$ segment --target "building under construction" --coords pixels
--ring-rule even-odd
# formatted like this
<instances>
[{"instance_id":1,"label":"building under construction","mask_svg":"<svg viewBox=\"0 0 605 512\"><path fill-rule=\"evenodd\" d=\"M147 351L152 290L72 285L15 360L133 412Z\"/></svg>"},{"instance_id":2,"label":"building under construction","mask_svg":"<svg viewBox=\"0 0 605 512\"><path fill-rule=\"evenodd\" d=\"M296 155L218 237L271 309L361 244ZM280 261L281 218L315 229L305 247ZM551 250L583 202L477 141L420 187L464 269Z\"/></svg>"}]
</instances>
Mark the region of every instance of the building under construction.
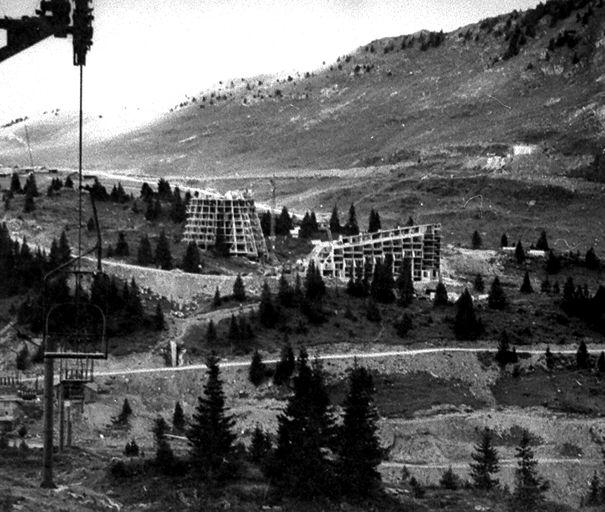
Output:
<instances>
[{"instance_id":1,"label":"building under construction","mask_svg":"<svg viewBox=\"0 0 605 512\"><path fill-rule=\"evenodd\" d=\"M345 236L333 241L317 242L309 257L309 261L313 261L323 276L339 278L345 280L373 270L374 264L389 255L393 257L393 271L396 276L401 270L403 258L410 258L413 281L428 281L438 279L440 274L440 256L441 228L440 224L423 225L409 226L350 236Z\"/></svg>"},{"instance_id":2,"label":"building under construction","mask_svg":"<svg viewBox=\"0 0 605 512\"><path fill-rule=\"evenodd\" d=\"M229 192L224 195L203 192L196 197L192 197L187 208L187 220L183 237L184 242L194 242L201 248L206 250L214 248L225 254L253 258L258 258L267 252L265 240L262 231L260 222L253 199L248 192Z\"/></svg>"}]
</instances>

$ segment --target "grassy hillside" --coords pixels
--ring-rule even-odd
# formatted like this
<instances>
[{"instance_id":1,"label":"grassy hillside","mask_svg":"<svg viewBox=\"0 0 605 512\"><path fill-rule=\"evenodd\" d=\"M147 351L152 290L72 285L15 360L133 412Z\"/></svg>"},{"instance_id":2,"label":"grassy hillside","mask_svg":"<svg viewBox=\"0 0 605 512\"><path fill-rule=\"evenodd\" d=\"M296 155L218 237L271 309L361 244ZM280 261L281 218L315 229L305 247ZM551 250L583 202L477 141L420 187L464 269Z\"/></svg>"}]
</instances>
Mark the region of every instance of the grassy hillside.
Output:
<instances>
[{"instance_id":1,"label":"grassy hillside","mask_svg":"<svg viewBox=\"0 0 605 512\"><path fill-rule=\"evenodd\" d=\"M94 167L144 170L185 175L219 174L230 169L343 168L418 159L425 152L444 147L463 147L475 154L504 152L513 143L541 144L547 151L580 153L591 152L603 136L604 117L602 85L605 59L605 9L600 0L550 1L544 9L504 15L442 35L425 32L374 41L316 72L278 78L248 79L223 84L215 91L206 91L141 128L124 128L124 121L92 116L88 118L86 160ZM75 117L52 113L29 123L32 147L39 164L73 166L75 159ZM0 129L0 162L26 164L29 154L19 139L24 137L22 122Z\"/></svg>"}]
</instances>

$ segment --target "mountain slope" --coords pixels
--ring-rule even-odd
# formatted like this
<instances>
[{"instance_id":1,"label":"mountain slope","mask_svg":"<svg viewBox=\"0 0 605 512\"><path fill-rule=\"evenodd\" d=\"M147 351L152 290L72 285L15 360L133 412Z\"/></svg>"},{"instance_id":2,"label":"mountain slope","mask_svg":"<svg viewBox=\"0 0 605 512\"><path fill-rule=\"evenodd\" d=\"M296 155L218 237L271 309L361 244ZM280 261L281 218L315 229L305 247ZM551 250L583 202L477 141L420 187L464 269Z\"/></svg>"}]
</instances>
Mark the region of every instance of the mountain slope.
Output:
<instances>
[{"instance_id":1,"label":"mountain slope","mask_svg":"<svg viewBox=\"0 0 605 512\"><path fill-rule=\"evenodd\" d=\"M96 128L99 119L88 119L86 132L90 134L85 153L89 167L140 169L162 173L193 175L216 174L232 169L342 168L414 159L424 152L454 146L465 146L481 154L517 143L540 144L549 151L589 153L603 141L605 117L605 9L601 0L556 0L531 11L500 16L444 35L426 32L375 41L315 73L281 79L245 80L228 84L188 101L142 128L100 133ZM61 115L29 123L32 148L41 164L71 166L75 161L75 123ZM20 122L0 130L0 163L27 163L27 151L15 138L24 130Z\"/></svg>"}]
</instances>

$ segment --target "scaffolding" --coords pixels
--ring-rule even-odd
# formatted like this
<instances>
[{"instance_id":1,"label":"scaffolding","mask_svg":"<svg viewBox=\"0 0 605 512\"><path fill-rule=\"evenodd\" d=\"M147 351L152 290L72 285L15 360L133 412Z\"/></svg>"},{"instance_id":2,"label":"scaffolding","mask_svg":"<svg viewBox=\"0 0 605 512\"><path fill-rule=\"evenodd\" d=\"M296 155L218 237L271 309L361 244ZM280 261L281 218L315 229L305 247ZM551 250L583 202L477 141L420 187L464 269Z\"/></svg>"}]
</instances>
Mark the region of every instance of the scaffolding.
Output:
<instances>
[{"instance_id":1,"label":"scaffolding","mask_svg":"<svg viewBox=\"0 0 605 512\"><path fill-rule=\"evenodd\" d=\"M413 281L425 281L438 280L440 273L441 224L429 224L424 225L409 226L350 236L341 236L338 240L322 242L318 240L308 259L314 263L324 277L331 277L347 280L372 271L377 261L383 261L388 254L392 257L394 275L401 273L402 261L408 257L411 263Z\"/></svg>"},{"instance_id":2,"label":"scaffolding","mask_svg":"<svg viewBox=\"0 0 605 512\"><path fill-rule=\"evenodd\" d=\"M204 194L197 197L192 197L187 208L187 220L184 231L183 242L194 242L201 248L205 250L215 248L229 255L257 258L267 253L267 249L254 201L248 192L229 192L224 195L218 195Z\"/></svg>"}]
</instances>

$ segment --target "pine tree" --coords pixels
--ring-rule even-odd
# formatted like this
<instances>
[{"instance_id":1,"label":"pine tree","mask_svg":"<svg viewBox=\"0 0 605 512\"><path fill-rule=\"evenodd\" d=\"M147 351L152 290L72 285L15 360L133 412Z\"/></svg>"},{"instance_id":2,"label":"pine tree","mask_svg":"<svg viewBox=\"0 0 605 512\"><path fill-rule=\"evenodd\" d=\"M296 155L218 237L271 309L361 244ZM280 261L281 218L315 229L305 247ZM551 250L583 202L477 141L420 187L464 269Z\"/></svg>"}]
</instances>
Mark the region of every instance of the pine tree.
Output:
<instances>
[{"instance_id":1,"label":"pine tree","mask_svg":"<svg viewBox=\"0 0 605 512\"><path fill-rule=\"evenodd\" d=\"M387 255L384 262L379 260L375 262L372 281L370 289L370 294L375 301L386 304L392 303L395 299L393 289L395 284L393 279L392 270L392 256Z\"/></svg>"},{"instance_id":2,"label":"pine tree","mask_svg":"<svg viewBox=\"0 0 605 512\"><path fill-rule=\"evenodd\" d=\"M475 486L480 489L489 490L499 485L499 480L491 476L499 472L499 461L497 452L493 444L493 433L486 427L483 431L481 441L475 447L475 451L472 455L472 459L476 462L470 464L470 475Z\"/></svg>"},{"instance_id":3,"label":"pine tree","mask_svg":"<svg viewBox=\"0 0 605 512\"><path fill-rule=\"evenodd\" d=\"M123 232L119 232L115 250L115 256L120 257L125 257L129 256L129 247L126 241L125 236Z\"/></svg>"},{"instance_id":4,"label":"pine tree","mask_svg":"<svg viewBox=\"0 0 605 512\"><path fill-rule=\"evenodd\" d=\"M282 271L282 273L279 280L278 287L277 299L280 305L284 307L290 307L293 305L294 297L294 292L288 280Z\"/></svg>"},{"instance_id":5,"label":"pine tree","mask_svg":"<svg viewBox=\"0 0 605 512\"><path fill-rule=\"evenodd\" d=\"M549 251L549 246L548 244L546 232L543 230L541 233L539 238L536 244L536 248L537 250L541 250L547 252Z\"/></svg>"},{"instance_id":6,"label":"pine tree","mask_svg":"<svg viewBox=\"0 0 605 512\"><path fill-rule=\"evenodd\" d=\"M536 510L539 504L544 501L544 493L548 488L548 483L541 478L537 472L537 461L535 460L533 451L530 445L530 439L528 431L524 430L515 456L518 460L518 467L515 472L516 486L512 498L512 510Z\"/></svg>"},{"instance_id":7,"label":"pine tree","mask_svg":"<svg viewBox=\"0 0 605 512\"><path fill-rule=\"evenodd\" d=\"M186 250L184 254L181 267L182 267L183 271L190 273L199 273L200 267L200 257L198 248L195 242L188 242Z\"/></svg>"},{"instance_id":8,"label":"pine tree","mask_svg":"<svg viewBox=\"0 0 605 512\"><path fill-rule=\"evenodd\" d=\"M520 264L524 262L526 257L524 248L520 240L516 243L515 250L515 258L518 264Z\"/></svg>"},{"instance_id":9,"label":"pine tree","mask_svg":"<svg viewBox=\"0 0 605 512\"><path fill-rule=\"evenodd\" d=\"M330 493L334 488L332 474L332 465L325 453L334 446L333 425L329 400L324 384L321 369L316 364L312 370L308 363L306 351L301 349L297 365L298 371L293 380L293 393L290 397L283 413L278 416L278 435L277 446L271 463L268 468L269 476L284 493L309 499Z\"/></svg>"},{"instance_id":10,"label":"pine tree","mask_svg":"<svg viewBox=\"0 0 605 512\"><path fill-rule=\"evenodd\" d=\"M576 356L577 369L581 370L585 369L589 369L591 365L590 362L590 356L588 352L587 347L584 341L585 340L581 340L577 351Z\"/></svg>"},{"instance_id":11,"label":"pine tree","mask_svg":"<svg viewBox=\"0 0 605 512\"><path fill-rule=\"evenodd\" d=\"M213 299L213 303L212 304L214 308L217 308L221 306L222 304L222 299L220 293L219 288L217 285Z\"/></svg>"},{"instance_id":12,"label":"pine tree","mask_svg":"<svg viewBox=\"0 0 605 512\"><path fill-rule=\"evenodd\" d=\"M158 468L163 472L168 474L174 466L174 455L166 436L168 426L165 420L159 415L154 422L153 431L156 448L155 462Z\"/></svg>"},{"instance_id":13,"label":"pine tree","mask_svg":"<svg viewBox=\"0 0 605 512\"><path fill-rule=\"evenodd\" d=\"M413 302L414 294L414 288L412 276L411 259L404 256L401 266L401 271L396 282L396 286L399 293L398 303L400 306L407 307Z\"/></svg>"},{"instance_id":14,"label":"pine tree","mask_svg":"<svg viewBox=\"0 0 605 512\"><path fill-rule=\"evenodd\" d=\"M482 246L482 238L478 231L476 230L475 229L472 236L471 245L473 249L480 249Z\"/></svg>"},{"instance_id":15,"label":"pine tree","mask_svg":"<svg viewBox=\"0 0 605 512\"><path fill-rule=\"evenodd\" d=\"M187 435L191 449L191 460L194 469L210 480L223 478L233 457L235 436L232 431L235 422L225 409L225 401L218 363L218 357L213 353L207 358L207 380L204 386L204 395L198 398L198 402Z\"/></svg>"},{"instance_id":16,"label":"pine tree","mask_svg":"<svg viewBox=\"0 0 605 512\"><path fill-rule=\"evenodd\" d=\"M158 301L156 305L155 314L154 312L153 322L155 330L160 331L164 330L165 328L165 321L164 316L160 302Z\"/></svg>"},{"instance_id":17,"label":"pine tree","mask_svg":"<svg viewBox=\"0 0 605 512\"><path fill-rule=\"evenodd\" d=\"M273 302L272 294L267 281L264 281L261 293L259 308L259 319L263 327L272 328L276 325L278 318L277 311Z\"/></svg>"},{"instance_id":18,"label":"pine tree","mask_svg":"<svg viewBox=\"0 0 605 512\"><path fill-rule=\"evenodd\" d=\"M460 477L454 473L450 465L449 468L445 471L440 480L440 485L443 489L452 490L456 490L460 488L462 484Z\"/></svg>"},{"instance_id":19,"label":"pine tree","mask_svg":"<svg viewBox=\"0 0 605 512\"><path fill-rule=\"evenodd\" d=\"M359 367L356 362L349 376L349 389L343 404L343 422L338 432L339 443L337 450L337 473L344 493L349 496L367 496L378 490L381 482L380 474L377 469L384 455L379 443L377 435L377 424L378 416L373 397L375 391L371 374L366 368Z\"/></svg>"},{"instance_id":20,"label":"pine tree","mask_svg":"<svg viewBox=\"0 0 605 512\"><path fill-rule=\"evenodd\" d=\"M521 293L528 294L533 293L533 288L530 280L528 271L526 271L524 275L523 281L520 290Z\"/></svg>"},{"instance_id":21,"label":"pine tree","mask_svg":"<svg viewBox=\"0 0 605 512\"><path fill-rule=\"evenodd\" d=\"M355 207L352 202L349 211L349 217L347 222L344 228L345 233L350 236L359 234L359 229L356 214Z\"/></svg>"},{"instance_id":22,"label":"pine tree","mask_svg":"<svg viewBox=\"0 0 605 512\"><path fill-rule=\"evenodd\" d=\"M137 252L137 261L138 265L145 266L153 265L154 261L150 242L146 233L140 238L139 246Z\"/></svg>"},{"instance_id":23,"label":"pine tree","mask_svg":"<svg viewBox=\"0 0 605 512\"><path fill-rule=\"evenodd\" d=\"M270 435L264 431L259 425L256 425L255 429L252 435L251 443L248 452L250 460L254 463L263 465L272 449L272 444Z\"/></svg>"},{"instance_id":24,"label":"pine tree","mask_svg":"<svg viewBox=\"0 0 605 512\"><path fill-rule=\"evenodd\" d=\"M239 325L236 318L234 314L232 314L230 320L230 324L228 332L228 337L229 341L233 344L239 344L241 337Z\"/></svg>"},{"instance_id":25,"label":"pine tree","mask_svg":"<svg viewBox=\"0 0 605 512\"><path fill-rule=\"evenodd\" d=\"M342 227L340 223L339 214L338 209L336 204L334 206L329 223L330 231L333 235L337 235L342 232Z\"/></svg>"},{"instance_id":26,"label":"pine tree","mask_svg":"<svg viewBox=\"0 0 605 512\"><path fill-rule=\"evenodd\" d=\"M545 363L548 370L552 370L553 369L555 364L554 357L551 351L549 346L547 346L545 353Z\"/></svg>"},{"instance_id":27,"label":"pine tree","mask_svg":"<svg viewBox=\"0 0 605 512\"><path fill-rule=\"evenodd\" d=\"M249 368L249 374L248 374L250 382L255 386L259 386L264 381L266 374L266 367L258 350L254 350L253 354Z\"/></svg>"},{"instance_id":28,"label":"pine tree","mask_svg":"<svg viewBox=\"0 0 605 512\"><path fill-rule=\"evenodd\" d=\"M488 306L493 309L502 310L507 306L507 300L500 282L499 278L496 276L493 281L490 290L488 297Z\"/></svg>"},{"instance_id":29,"label":"pine tree","mask_svg":"<svg viewBox=\"0 0 605 512\"><path fill-rule=\"evenodd\" d=\"M475 291L479 293L483 293L485 289L485 286L484 281L481 274L477 274L474 280L473 285Z\"/></svg>"},{"instance_id":30,"label":"pine tree","mask_svg":"<svg viewBox=\"0 0 605 512\"><path fill-rule=\"evenodd\" d=\"M509 244L508 239L506 233L503 233L501 237L500 244L501 247L508 247Z\"/></svg>"},{"instance_id":31,"label":"pine tree","mask_svg":"<svg viewBox=\"0 0 605 512\"><path fill-rule=\"evenodd\" d=\"M434 307L447 306L449 303L447 291L445 286L441 280L440 280L437 285L436 289L433 303Z\"/></svg>"},{"instance_id":32,"label":"pine tree","mask_svg":"<svg viewBox=\"0 0 605 512\"><path fill-rule=\"evenodd\" d=\"M117 426L127 426L131 417L133 413L132 409L127 398L125 398L123 402L122 408L120 414L117 416L112 418L112 423Z\"/></svg>"},{"instance_id":33,"label":"pine tree","mask_svg":"<svg viewBox=\"0 0 605 512\"><path fill-rule=\"evenodd\" d=\"M324 282L319 269L315 266L315 262L311 260L308 265L305 277L305 298L311 301L315 301L322 298L325 294L326 290Z\"/></svg>"},{"instance_id":34,"label":"pine tree","mask_svg":"<svg viewBox=\"0 0 605 512\"><path fill-rule=\"evenodd\" d=\"M503 331L500 338L497 351L495 356L495 360L502 369L508 364L513 362L512 353L510 349L510 343L508 333L505 331Z\"/></svg>"},{"instance_id":35,"label":"pine tree","mask_svg":"<svg viewBox=\"0 0 605 512\"><path fill-rule=\"evenodd\" d=\"M246 293L244 283L242 278L240 274L238 274L235 280L233 287L233 296L236 301L240 302L244 302L246 299Z\"/></svg>"},{"instance_id":36,"label":"pine tree","mask_svg":"<svg viewBox=\"0 0 605 512\"><path fill-rule=\"evenodd\" d=\"M23 190L20 181L19 175L15 172L14 171L11 177L10 190L13 194L19 194L23 193Z\"/></svg>"},{"instance_id":37,"label":"pine tree","mask_svg":"<svg viewBox=\"0 0 605 512\"><path fill-rule=\"evenodd\" d=\"M73 189L74 185L73 180L69 174L65 179L64 182L64 187Z\"/></svg>"},{"instance_id":38,"label":"pine tree","mask_svg":"<svg viewBox=\"0 0 605 512\"><path fill-rule=\"evenodd\" d=\"M477 338L483 329L480 322L476 317L472 297L466 288L456 302L456 315L454 325L454 332L457 339L464 339L473 340Z\"/></svg>"},{"instance_id":39,"label":"pine tree","mask_svg":"<svg viewBox=\"0 0 605 512\"><path fill-rule=\"evenodd\" d=\"M175 404L172 421L173 427L176 432L182 432L185 430L186 422L183 409L180 402L178 400Z\"/></svg>"},{"instance_id":40,"label":"pine tree","mask_svg":"<svg viewBox=\"0 0 605 512\"><path fill-rule=\"evenodd\" d=\"M551 275L559 273L561 268L561 262L559 257L555 256L554 252L551 249L548 253L546 264L546 272Z\"/></svg>"},{"instance_id":41,"label":"pine tree","mask_svg":"<svg viewBox=\"0 0 605 512\"><path fill-rule=\"evenodd\" d=\"M287 208L284 206L281 211L280 215L276 220L275 227L276 235L285 236L289 236L290 232L293 228L293 222Z\"/></svg>"},{"instance_id":42,"label":"pine tree","mask_svg":"<svg viewBox=\"0 0 605 512\"><path fill-rule=\"evenodd\" d=\"M381 230L381 220L378 212L376 211L372 208L369 215L368 228L368 232L372 233Z\"/></svg>"},{"instance_id":43,"label":"pine tree","mask_svg":"<svg viewBox=\"0 0 605 512\"><path fill-rule=\"evenodd\" d=\"M168 240L164 231L162 230L160 233L157 243L155 257L155 263L163 270L172 270L172 258L171 254Z\"/></svg>"},{"instance_id":44,"label":"pine tree","mask_svg":"<svg viewBox=\"0 0 605 512\"><path fill-rule=\"evenodd\" d=\"M214 321L211 319L208 323L208 325L206 333L206 343L211 347L218 342L218 337L216 327Z\"/></svg>"},{"instance_id":45,"label":"pine tree","mask_svg":"<svg viewBox=\"0 0 605 512\"><path fill-rule=\"evenodd\" d=\"M36 206L34 201L34 197L29 191L25 193L25 198L23 211L24 213L28 213L33 212L36 208Z\"/></svg>"},{"instance_id":46,"label":"pine tree","mask_svg":"<svg viewBox=\"0 0 605 512\"><path fill-rule=\"evenodd\" d=\"M290 344L285 339L281 350L280 359L276 366L273 378L274 385L280 385L288 383L294 372L296 364L293 350Z\"/></svg>"},{"instance_id":47,"label":"pine tree","mask_svg":"<svg viewBox=\"0 0 605 512\"><path fill-rule=\"evenodd\" d=\"M594 248L590 247L586 253L585 258L585 264L588 269L594 270L598 270L600 267L600 261L595 252Z\"/></svg>"}]
</instances>

